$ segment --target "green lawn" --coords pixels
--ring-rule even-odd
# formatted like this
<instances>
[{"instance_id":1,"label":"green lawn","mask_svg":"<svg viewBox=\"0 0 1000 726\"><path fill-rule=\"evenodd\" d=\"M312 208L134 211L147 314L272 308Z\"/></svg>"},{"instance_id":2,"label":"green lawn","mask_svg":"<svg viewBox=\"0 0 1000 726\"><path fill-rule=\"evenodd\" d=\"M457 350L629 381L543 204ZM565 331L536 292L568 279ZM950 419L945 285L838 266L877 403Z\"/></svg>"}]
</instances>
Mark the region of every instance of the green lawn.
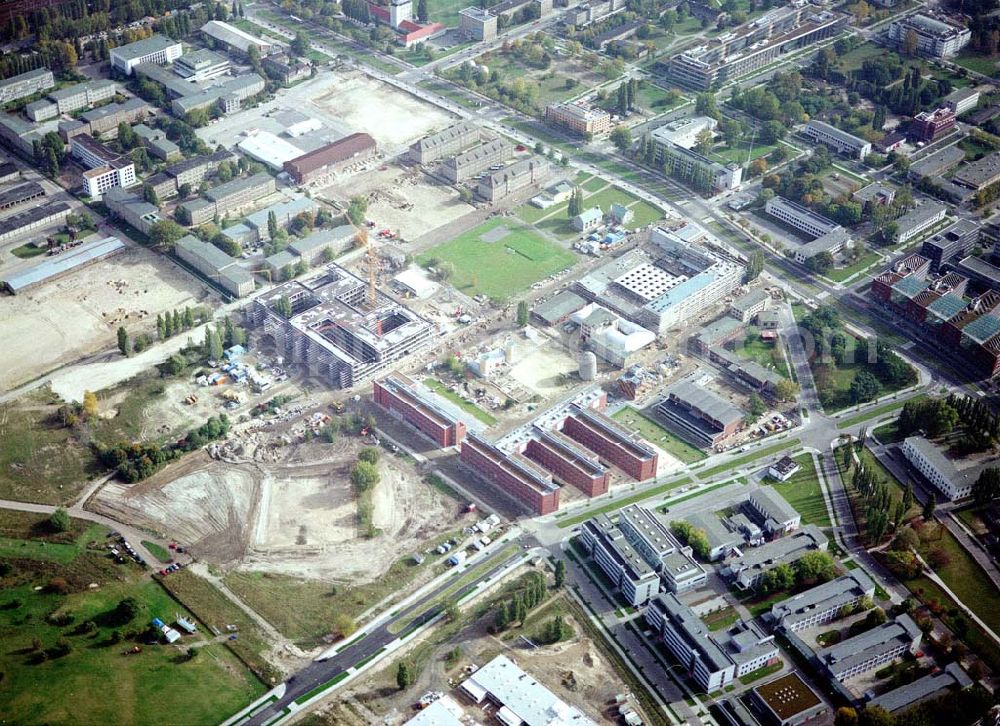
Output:
<instances>
[{"instance_id":1,"label":"green lawn","mask_svg":"<svg viewBox=\"0 0 1000 726\"><path fill-rule=\"evenodd\" d=\"M73 430L63 426L55 419L59 401L40 390L8 404L0 405L0 498L46 504L61 504L70 501L80 492L96 469L94 458L90 450L79 443Z\"/></svg>"},{"instance_id":2,"label":"green lawn","mask_svg":"<svg viewBox=\"0 0 1000 726\"><path fill-rule=\"evenodd\" d=\"M125 638L116 643L111 640L112 631L140 633L154 616L172 624L178 616L193 616L155 581L141 577L133 565L116 565L101 551L79 546L76 557L67 560L62 553L44 563L20 559L19 554L4 556L13 571L0 578L0 671L4 675L0 695L0 712L14 717L17 723L153 723L216 724L262 694L265 688L222 644L207 644L204 633L184 637L177 645L150 644ZM8 514L3 519L3 534L38 530L38 515L25 515L19 524ZM126 597L135 598L140 612L130 621L121 620L113 610ZM87 523L74 520L69 537L86 538L104 533ZM65 579L66 595L45 586L57 578ZM57 546L63 535L42 536L49 549ZM121 651L141 643L142 653L124 658ZM69 645L69 652L61 655L50 651L62 640ZM48 616L57 613L69 613L70 621L59 624ZM192 644L202 644L193 660L185 654ZM101 537L93 545L104 544Z\"/></svg>"},{"instance_id":3,"label":"green lawn","mask_svg":"<svg viewBox=\"0 0 1000 726\"><path fill-rule=\"evenodd\" d=\"M726 607L709 614L703 617L702 620L710 631L715 631L727 628L731 625L740 620L740 613L733 607Z\"/></svg>"},{"instance_id":4,"label":"green lawn","mask_svg":"<svg viewBox=\"0 0 1000 726\"><path fill-rule=\"evenodd\" d=\"M605 179L601 177L591 177L580 185L585 192L590 193L598 192L608 186L609 182Z\"/></svg>"},{"instance_id":5,"label":"green lawn","mask_svg":"<svg viewBox=\"0 0 1000 726\"><path fill-rule=\"evenodd\" d=\"M660 209L644 201L641 200L629 207L633 214L632 220L625 226L629 229L634 229L646 226L663 218L664 214Z\"/></svg>"},{"instance_id":6,"label":"green lawn","mask_svg":"<svg viewBox=\"0 0 1000 726\"><path fill-rule=\"evenodd\" d=\"M599 514L607 514L618 510L624 507L662 494L677 488L691 483L690 479L686 477L676 481L663 484L642 491L638 493L595 508L589 508L582 514L561 520L555 525L559 528L566 528L575 526ZM690 496L697 496L696 494Z\"/></svg>"},{"instance_id":7,"label":"green lawn","mask_svg":"<svg viewBox=\"0 0 1000 726\"><path fill-rule=\"evenodd\" d=\"M11 253L16 257L24 259L35 257L46 253L46 249L43 247L37 247L30 243L26 243L11 250Z\"/></svg>"},{"instance_id":8,"label":"green lawn","mask_svg":"<svg viewBox=\"0 0 1000 726\"><path fill-rule=\"evenodd\" d=\"M743 164L769 154L777 148L777 144L770 145L764 144L755 144L751 147L749 141L744 141L732 147L720 148L711 152L710 157L724 164L732 163Z\"/></svg>"},{"instance_id":9,"label":"green lawn","mask_svg":"<svg viewBox=\"0 0 1000 726\"><path fill-rule=\"evenodd\" d=\"M866 252L854 263L845 267L840 267L829 270L824 276L829 279L835 282L841 282L854 275L867 269L881 260L881 257L875 252L870 250Z\"/></svg>"},{"instance_id":10,"label":"green lawn","mask_svg":"<svg viewBox=\"0 0 1000 726\"><path fill-rule=\"evenodd\" d=\"M989 76L994 76L997 71L997 59L984 57L970 53L963 53L952 59L955 63L972 71Z\"/></svg>"},{"instance_id":11,"label":"green lawn","mask_svg":"<svg viewBox=\"0 0 1000 726\"><path fill-rule=\"evenodd\" d=\"M915 402L922 401L928 398L924 393L901 401L892 401L872 408L856 416L844 418L837 421L837 428L841 429L850 427L871 419L879 417L901 408L907 402Z\"/></svg>"},{"instance_id":12,"label":"green lawn","mask_svg":"<svg viewBox=\"0 0 1000 726\"><path fill-rule=\"evenodd\" d=\"M758 460L787 449L799 446L802 442L797 438L793 438L759 450L746 456L735 459L730 462L702 471L697 472L696 475L699 479L708 479L715 475L736 470Z\"/></svg>"},{"instance_id":13,"label":"green lawn","mask_svg":"<svg viewBox=\"0 0 1000 726\"><path fill-rule=\"evenodd\" d=\"M156 543L144 540L141 543L146 549L162 563L166 563L173 558L171 553L166 549Z\"/></svg>"},{"instance_id":14,"label":"green lawn","mask_svg":"<svg viewBox=\"0 0 1000 726\"><path fill-rule=\"evenodd\" d=\"M450 281L455 287L470 295L483 294L497 298L506 299L528 288L535 282L574 265L578 259L574 253L547 241L530 228L512 220L499 218L488 221L448 242L438 245L417 257L417 261L426 267L446 261L454 266L454 275Z\"/></svg>"},{"instance_id":15,"label":"green lawn","mask_svg":"<svg viewBox=\"0 0 1000 726\"><path fill-rule=\"evenodd\" d=\"M577 182L584 192L584 208L598 206L607 214L611 205L616 203L629 207L633 213L633 219L624 226L630 230L645 226L663 218L663 212L656 207L612 185L605 179L598 177L591 177L581 183ZM517 208L516 215L524 221L561 238L567 239L577 236L578 232L572 228L567 212L568 202L561 202L544 210L527 203Z\"/></svg>"},{"instance_id":16,"label":"green lawn","mask_svg":"<svg viewBox=\"0 0 1000 726\"><path fill-rule=\"evenodd\" d=\"M889 51L872 43L864 43L838 59L838 63L844 70L848 71L860 69L865 60L882 55L886 55Z\"/></svg>"},{"instance_id":17,"label":"green lawn","mask_svg":"<svg viewBox=\"0 0 1000 726\"><path fill-rule=\"evenodd\" d=\"M739 678L742 684L747 685L753 682L764 678L782 670L784 664L779 662L774 664L762 667L747 674Z\"/></svg>"},{"instance_id":18,"label":"green lawn","mask_svg":"<svg viewBox=\"0 0 1000 726\"><path fill-rule=\"evenodd\" d=\"M790 377L787 363L780 347L774 342L767 342L761 338L759 334L752 332L746 336L742 343L735 346L734 351L740 357L755 361L764 367L774 371L786 378Z\"/></svg>"},{"instance_id":19,"label":"green lawn","mask_svg":"<svg viewBox=\"0 0 1000 726\"><path fill-rule=\"evenodd\" d=\"M793 459L800 464L801 469L786 482L772 482L773 488L784 497L793 508L801 514L803 524L813 523L821 527L828 527L832 525L820 485L817 472L811 454L803 453Z\"/></svg>"},{"instance_id":20,"label":"green lawn","mask_svg":"<svg viewBox=\"0 0 1000 726\"><path fill-rule=\"evenodd\" d=\"M444 398L469 413L482 422L489 426L493 426L497 423L497 419L491 414L484 410L474 403L466 400L462 397L448 388L441 382L433 378L426 378L423 382L425 386Z\"/></svg>"},{"instance_id":21,"label":"green lawn","mask_svg":"<svg viewBox=\"0 0 1000 726\"><path fill-rule=\"evenodd\" d=\"M630 406L624 406L612 416L618 422L635 431L640 436L662 449L686 464L692 463L706 458L705 452L689 444L662 426L658 422Z\"/></svg>"}]
</instances>

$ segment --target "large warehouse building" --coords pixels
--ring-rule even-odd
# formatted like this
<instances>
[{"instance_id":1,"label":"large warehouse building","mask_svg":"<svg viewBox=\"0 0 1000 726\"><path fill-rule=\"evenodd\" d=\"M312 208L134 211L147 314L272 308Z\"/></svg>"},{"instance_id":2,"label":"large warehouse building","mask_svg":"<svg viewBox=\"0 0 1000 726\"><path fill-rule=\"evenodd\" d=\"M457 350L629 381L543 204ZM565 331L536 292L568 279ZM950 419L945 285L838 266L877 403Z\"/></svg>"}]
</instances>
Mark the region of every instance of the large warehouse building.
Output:
<instances>
[{"instance_id":1,"label":"large warehouse building","mask_svg":"<svg viewBox=\"0 0 1000 726\"><path fill-rule=\"evenodd\" d=\"M377 154L377 146L373 137L366 133L354 133L339 140L284 163L283 167L298 184L304 184L321 177L336 173L351 165L369 160Z\"/></svg>"}]
</instances>

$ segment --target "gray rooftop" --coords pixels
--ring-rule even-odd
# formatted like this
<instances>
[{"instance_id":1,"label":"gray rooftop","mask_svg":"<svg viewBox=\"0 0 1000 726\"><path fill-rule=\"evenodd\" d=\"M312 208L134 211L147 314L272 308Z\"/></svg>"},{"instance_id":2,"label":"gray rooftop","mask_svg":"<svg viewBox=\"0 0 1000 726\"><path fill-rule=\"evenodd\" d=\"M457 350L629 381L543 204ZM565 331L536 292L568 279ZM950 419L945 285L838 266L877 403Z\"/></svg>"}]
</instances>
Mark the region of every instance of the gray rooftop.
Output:
<instances>
[{"instance_id":1,"label":"gray rooftop","mask_svg":"<svg viewBox=\"0 0 1000 726\"><path fill-rule=\"evenodd\" d=\"M836 671L844 671L857 664L867 661L879 653L896 648L902 642L908 644L921 638L922 633L910 616L904 613L898 616L895 621L890 621L818 652L818 656L827 666Z\"/></svg>"},{"instance_id":2,"label":"gray rooftop","mask_svg":"<svg viewBox=\"0 0 1000 726\"><path fill-rule=\"evenodd\" d=\"M161 51L172 46L181 44L179 41L175 41L162 35L157 34L145 39L112 49L112 53L127 60L133 60L137 58Z\"/></svg>"},{"instance_id":3,"label":"gray rooftop","mask_svg":"<svg viewBox=\"0 0 1000 726\"><path fill-rule=\"evenodd\" d=\"M744 552L742 558L733 562L731 566L737 568L768 568L783 562L789 563L797 559L806 552L817 549L827 542L827 538L818 527L813 524L807 524L800 529L786 536L748 550Z\"/></svg>"},{"instance_id":4,"label":"gray rooftop","mask_svg":"<svg viewBox=\"0 0 1000 726\"><path fill-rule=\"evenodd\" d=\"M768 299L769 295L761 289L755 289L737 298L731 303L731 307L741 311L745 311L759 305Z\"/></svg>"},{"instance_id":5,"label":"gray rooftop","mask_svg":"<svg viewBox=\"0 0 1000 726\"><path fill-rule=\"evenodd\" d=\"M880 707L891 713L902 710L928 699L942 695L945 689L963 689L972 685L972 681L957 663L952 662L945 666L943 670L926 675L910 683L889 691L875 698L868 703L868 707Z\"/></svg>"},{"instance_id":6,"label":"gray rooftop","mask_svg":"<svg viewBox=\"0 0 1000 726\"><path fill-rule=\"evenodd\" d=\"M743 412L737 407L705 388L697 386L691 380L682 380L670 386L666 391L667 397L671 394L718 422L727 422L743 418Z\"/></svg>"},{"instance_id":7,"label":"gray rooftop","mask_svg":"<svg viewBox=\"0 0 1000 726\"><path fill-rule=\"evenodd\" d=\"M548 324L552 324L583 308L587 303L583 298L568 289L557 294L545 302L535 306L532 312Z\"/></svg>"},{"instance_id":8,"label":"gray rooftop","mask_svg":"<svg viewBox=\"0 0 1000 726\"><path fill-rule=\"evenodd\" d=\"M291 242L287 248L298 254L302 255L328 246L332 244L339 244L354 238L357 232L356 228L351 225L341 225L331 229L322 229L316 230L304 238Z\"/></svg>"},{"instance_id":9,"label":"gray rooftop","mask_svg":"<svg viewBox=\"0 0 1000 726\"><path fill-rule=\"evenodd\" d=\"M56 100L62 100L88 91L96 91L110 86L114 88L116 84L112 81L103 79L80 83L53 91L47 97Z\"/></svg>"},{"instance_id":10,"label":"gray rooftop","mask_svg":"<svg viewBox=\"0 0 1000 726\"><path fill-rule=\"evenodd\" d=\"M235 264L236 260L218 248L211 244L206 243L191 235L186 235L175 243L175 248L180 248L198 256L217 271L225 269L231 265Z\"/></svg>"},{"instance_id":11,"label":"gray rooftop","mask_svg":"<svg viewBox=\"0 0 1000 726\"><path fill-rule=\"evenodd\" d=\"M64 273L102 257L116 252L125 249L124 243L116 237L109 237L104 239L85 244L56 256L47 258L39 264L3 279L4 283L14 292L43 282L48 279Z\"/></svg>"},{"instance_id":12,"label":"gray rooftop","mask_svg":"<svg viewBox=\"0 0 1000 726\"><path fill-rule=\"evenodd\" d=\"M218 201L243 191L266 183L272 179L268 174L261 172L248 177L239 177L219 185L209 190L205 193L205 197L209 200L214 201Z\"/></svg>"},{"instance_id":13,"label":"gray rooftop","mask_svg":"<svg viewBox=\"0 0 1000 726\"><path fill-rule=\"evenodd\" d=\"M758 508L763 512L766 519L770 519L779 524L793 520L800 515L784 498L781 494L772 487L764 486L751 492L750 497Z\"/></svg>"},{"instance_id":14,"label":"gray rooftop","mask_svg":"<svg viewBox=\"0 0 1000 726\"><path fill-rule=\"evenodd\" d=\"M855 569L840 577L812 588L772 606L770 615L775 622L785 625L810 617L815 610L825 611L838 608L864 593L874 592L874 583L862 569Z\"/></svg>"},{"instance_id":15,"label":"gray rooftop","mask_svg":"<svg viewBox=\"0 0 1000 726\"><path fill-rule=\"evenodd\" d=\"M827 123L817 120L810 120L807 125L834 137L843 142L860 148L871 143L864 139L839 129Z\"/></svg>"},{"instance_id":16,"label":"gray rooftop","mask_svg":"<svg viewBox=\"0 0 1000 726\"><path fill-rule=\"evenodd\" d=\"M656 607L662 611L675 632L682 638L686 645L700 657L712 671L722 670L730 666L731 662L725 651L716 643L707 627L694 613L689 607L685 605L672 593L658 595L651 603L651 607Z\"/></svg>"}]
</instances>

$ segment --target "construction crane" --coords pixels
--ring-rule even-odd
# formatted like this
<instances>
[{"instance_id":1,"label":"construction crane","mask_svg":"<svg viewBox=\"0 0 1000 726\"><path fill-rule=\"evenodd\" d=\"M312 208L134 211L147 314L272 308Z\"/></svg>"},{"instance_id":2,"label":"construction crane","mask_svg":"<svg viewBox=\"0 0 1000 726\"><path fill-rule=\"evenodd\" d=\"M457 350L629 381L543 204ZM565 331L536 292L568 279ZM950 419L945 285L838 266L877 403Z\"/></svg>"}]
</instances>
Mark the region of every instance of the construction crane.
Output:
<instances>
[{"instance_id":1,"label":"construction crane","mask_svg":"<svg viewBox=\"0 0 1000 726\"><path fill-rule=\"evenodd\" d=\"M368 301L369 307L374 311L377 307L377 276L379 265L378 257L375 251L374 244L369 236L367 227L363 226L358 230L358 236L359 246L364 246L366 249L366 253L368 272Z\"/></svg>"}]
</instances>

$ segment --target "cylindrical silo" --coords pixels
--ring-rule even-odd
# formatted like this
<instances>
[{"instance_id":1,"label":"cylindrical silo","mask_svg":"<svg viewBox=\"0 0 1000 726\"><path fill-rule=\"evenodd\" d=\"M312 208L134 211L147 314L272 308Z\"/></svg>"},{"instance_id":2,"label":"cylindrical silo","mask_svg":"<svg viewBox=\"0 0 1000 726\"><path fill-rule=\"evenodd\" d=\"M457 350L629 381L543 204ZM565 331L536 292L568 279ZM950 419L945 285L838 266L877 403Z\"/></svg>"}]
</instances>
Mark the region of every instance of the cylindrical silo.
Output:
<instances>
[{"instance_id":1,"label":"cylindrical silo","mask_svg":"<svg viewBox=\"0 0 1000 726\"><path fill-rule=\"evenodd\" d=\"M590 381L595 380L597 373L597 357L592 351L586 351L581 356L579 361L580 365L579 373L581 378L586 381Z\"/></svg>"}]
</instances>

